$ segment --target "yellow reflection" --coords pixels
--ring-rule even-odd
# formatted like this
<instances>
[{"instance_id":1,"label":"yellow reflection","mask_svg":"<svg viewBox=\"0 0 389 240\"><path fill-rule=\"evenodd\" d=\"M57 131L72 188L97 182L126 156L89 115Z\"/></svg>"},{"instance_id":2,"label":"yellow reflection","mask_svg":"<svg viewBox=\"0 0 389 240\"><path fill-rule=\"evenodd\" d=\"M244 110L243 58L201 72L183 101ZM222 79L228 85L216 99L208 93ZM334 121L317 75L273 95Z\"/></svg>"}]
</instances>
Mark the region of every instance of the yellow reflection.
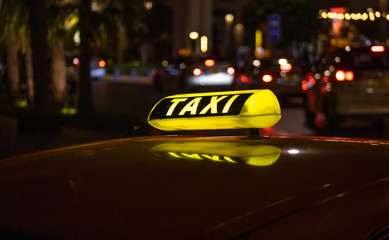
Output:
<instances>
[{"instance_id":1,"label":"yellow reflection","mask_svg":"<svg viewBox=\"0 0 389 240\"><path fill-rule=\"evenodd\" d=\"M151 152L157 155L161 155L176 159L182 159L199 160L221 162L239 164L246 164L254 166L268 166L274 164L280 156L281 152L280 148L271 145L253 144L247 144L244 142L208 142L192 141L184 142L179 141L175 142L164 143L157 145L150 149Z\"/></svg>"}]
</instances>

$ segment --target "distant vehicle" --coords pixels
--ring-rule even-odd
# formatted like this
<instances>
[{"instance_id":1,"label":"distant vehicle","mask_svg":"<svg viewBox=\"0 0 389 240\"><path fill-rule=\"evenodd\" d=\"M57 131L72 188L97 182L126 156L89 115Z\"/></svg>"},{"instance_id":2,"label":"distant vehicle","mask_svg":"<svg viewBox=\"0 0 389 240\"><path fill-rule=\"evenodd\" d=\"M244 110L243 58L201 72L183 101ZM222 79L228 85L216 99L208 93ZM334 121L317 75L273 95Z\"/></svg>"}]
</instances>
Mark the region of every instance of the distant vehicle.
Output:
<instances>
[{"instance_id":1,"label":"distant vehicle","mask_svg":"<svg viewBox=\"0 0 389 240\"><path fill-rule=\"evenodd\" d=\"M106 62L104 59L98 58L92 58L90 62L90 75L93 81L94 80L98 80L102 78L106 75L106 71L105 66L106 68ZM79 71L80 62L79 58L75 57L69 60L67 64L67 78L73 80L78 81L79 75L78 77Z\"/></svg>"},{"instance_id":2,"label":"distant vehicle","mask_svg":"<svg viewBox=\"0 0 389 240\"><path fill-rule=\"evenodd\" d=\"M284 58L276 59L268 58L270 59L252 59L245 65L243 69L237 70L234 79L232 87L233 90L242 89L271 89L277 96L281 100L288 99L289 97L302 96L303 92L301 88L301 83L303 79L303 71L301 67L293 61Z\"/></svg>"},{"instance_id":3,"label":"distant vehicle","mask_svg":"<svg viewBox=\"0 0 389 240\"><path fill-rule=\"evenodd\" d=\"M305 108L306 124L316 128L336 128L340 126L342 122L348 118L362 118L368 120L377 126L383 125L384 117L389 115L389 85L388 54L386 46L382 45L353 48L348 47L337 49L323 57L320 63L310 72L306 75L301 87L305 92Z\"/></svg>"},{"instance_id":4,"label":"distant vehicle","mask_svg":"<svg viewBox=\"0 0 389 240\"><path fill-rule=\"evenodd\" d=\"M235 72L234 64L224 61L218 61L211 58L190 58L192 59L187 59L170 64L157 70L154 79L154 84L158 90L206 90L210 89L214 90L229 89L233 81L233 76Z\"/></svg>"},{"instance_id":5,"label":"distant vehicle","mask_svg":"<svg viewBox=\"0 0 389 240\"><path fill-rule=\"evenodd\" d=\"M156 69L153 73L152 78L155 89L159 91L174 90L180 89L183 88L183 83L182 79L184 70L187 66L187 64L186 60L182 59L181 59L169 64L167 60L163 61L161 66Z\"/></svg>"}]
</instances>

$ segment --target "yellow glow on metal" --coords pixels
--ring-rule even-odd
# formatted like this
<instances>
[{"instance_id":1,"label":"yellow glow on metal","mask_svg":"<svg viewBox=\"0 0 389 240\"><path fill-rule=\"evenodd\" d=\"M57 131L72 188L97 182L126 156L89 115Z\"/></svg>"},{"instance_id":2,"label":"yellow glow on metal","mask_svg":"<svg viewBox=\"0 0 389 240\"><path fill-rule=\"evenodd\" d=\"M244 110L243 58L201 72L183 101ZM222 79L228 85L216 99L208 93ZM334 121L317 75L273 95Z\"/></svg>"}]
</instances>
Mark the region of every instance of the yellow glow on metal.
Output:
<instances>
[{"instance_id":1,"label":"yellow glow on metal","mask_svg":"<svg viewBox=\"0 0 389 240\"><path fill-rule=\"evenodd\" d=\"M158 129L166 131L193 130L216 129L260 128L264 128L272 126L278 122L281 117L281 111L279 103L274 93L266 89L259 90L230 91L222 92L213 92L175 95L166 97L156 104L150 113L147 120L150 125Z\"/></svg>"},{"instance_id":2,"label":"yellow glow on metal","mask_svg":"<svg viewBox=\"0 0 389 240\"><path fill-rule=\"evenodd\" d=\"M171 141L173 142L164 143L157 145L150 149L151 152L160 155L164 155L172 158L179 159L200 160L220 162L239 164L246 164L254 166L269 166L275 163L279 159L281 152L280 148L274 146L258 144L256 145L251 144L249 145L242 142L214 141Z\"/></svg>"}]
</instances>

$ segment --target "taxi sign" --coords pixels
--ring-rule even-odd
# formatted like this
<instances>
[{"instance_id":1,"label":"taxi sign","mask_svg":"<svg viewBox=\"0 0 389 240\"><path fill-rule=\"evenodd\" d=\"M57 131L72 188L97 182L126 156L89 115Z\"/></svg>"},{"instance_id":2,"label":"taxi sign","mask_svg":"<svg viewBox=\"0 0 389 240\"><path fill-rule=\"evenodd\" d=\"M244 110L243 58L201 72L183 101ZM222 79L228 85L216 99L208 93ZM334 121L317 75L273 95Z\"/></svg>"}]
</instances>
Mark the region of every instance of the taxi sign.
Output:
<instances>
[{"instance_id":1,"label":"taxi sign","mask_svg":"<svg viewBox=\"0 0 389 240\"><path fill-rule=\"evenodd\" d=\"M147 120L150 125L158 129L166 131L191 130L220 129L259 128L264 128L272 126L278 122L281 117L281 112L279 103L273 92L267 89L255 90L233 91L198 93L173 95L164 98L157 103L151 111Z\"/></svg>"}]
</instances>

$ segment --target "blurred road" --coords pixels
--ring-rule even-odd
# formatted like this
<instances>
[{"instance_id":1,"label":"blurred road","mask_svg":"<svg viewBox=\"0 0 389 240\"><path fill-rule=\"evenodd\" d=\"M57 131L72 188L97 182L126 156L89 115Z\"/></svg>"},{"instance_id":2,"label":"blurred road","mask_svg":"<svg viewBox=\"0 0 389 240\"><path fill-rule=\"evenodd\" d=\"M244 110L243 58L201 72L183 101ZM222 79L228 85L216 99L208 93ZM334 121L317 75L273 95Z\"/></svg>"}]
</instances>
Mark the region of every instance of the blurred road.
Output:
<instances>
[{"instance_id":1,"label":"blurred road","mask_svg":"<svg viewBox=\"0 0 389 240\"><path fill-rule=\"evenodd\" d=\"M84 143L104 140L117 138L121 136L121 132L116 133L110 132L105 132L93 131L65 126L61 126L61 133L39 134L19 134L17 130L17 118L0 116L0 159L7 157L43 150Z\"/></svg>"}]
</instances>

